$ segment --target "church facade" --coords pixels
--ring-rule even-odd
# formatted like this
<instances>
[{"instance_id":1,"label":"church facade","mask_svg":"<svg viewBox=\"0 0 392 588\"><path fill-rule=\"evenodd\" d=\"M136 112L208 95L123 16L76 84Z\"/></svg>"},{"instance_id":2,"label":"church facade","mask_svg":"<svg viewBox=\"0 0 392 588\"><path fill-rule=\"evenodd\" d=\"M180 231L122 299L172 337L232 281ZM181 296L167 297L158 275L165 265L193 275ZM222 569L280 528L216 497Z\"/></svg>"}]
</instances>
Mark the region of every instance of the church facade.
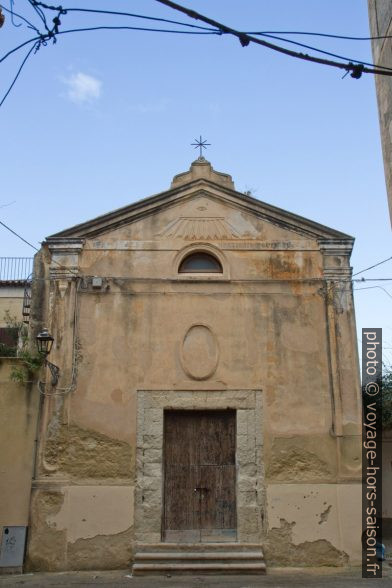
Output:
<instances>
[{"instance_id":1,"label":"church facade","mask_svg":"<svg viewBox=\"0 0 392 588\"><path fill-rule=\"evenodd\" d=\"M49 360L60 368L59 382L53 387L48 373L42 388L39 434L32 498L26 562L30 570L105 569L133 566L136 574L180 570L229 570L261 572L273 565L348 565L361 561L361 449L360 440L361 403L350 263L353 238L235 191L231 176L215 171L202 156L184 173L175 176L169 190L47 238L36 257L31 318L32 336L47 326L55 341Z\"/></svg>"}]
</instances>

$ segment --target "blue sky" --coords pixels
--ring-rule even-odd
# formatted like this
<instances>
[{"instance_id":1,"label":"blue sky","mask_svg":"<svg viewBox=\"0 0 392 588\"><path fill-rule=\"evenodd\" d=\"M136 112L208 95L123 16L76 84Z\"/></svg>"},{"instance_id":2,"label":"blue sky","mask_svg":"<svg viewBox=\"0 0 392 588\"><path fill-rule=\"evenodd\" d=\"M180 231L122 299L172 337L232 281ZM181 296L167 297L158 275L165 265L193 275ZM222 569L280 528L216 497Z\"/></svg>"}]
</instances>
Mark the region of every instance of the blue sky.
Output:
<instances>
[{"instance_id":1,"label":"blue sky","mask_svg":"<svg viewBox=\"0 0 392 588\"><path fill-rule=\"evenodd\" d=\"M130 31L103 31L60 35L55 45L49 44L30 57L20 77L0 111L1 147L1 178L0 219L37 246L48 235L168 188L174 174L187 170L196 153L189 144L202 133L212 144L207 154L215 169L231 174L239 191L251 190L257 198L357 237L352 260L355 272L391 255L391 230L387 207L374 82L370 74L357 81L335 69L296 60L256 46L243 47L233 37L176 35ZM240 30L300 30L350 35L369 35L366 0L240 0L182 0L184 4ZM383 327L386 359L392 362L392 282L359 284L356 296L357 327ZM88 0L64 5L119 10L195 23L152 0L116 1ZM371 61L370 43L297 37L300 41L356 59ZM13 28L9 16L0 31L1 55L33 35L25 26ZM124 20L71 13L63 16L61 30L101 24L124 24ZM0 256L30 256L34 251L1 228L0 235ZM1 64L0 89L4 94L27 50L23 49ZM392 277L392 261L362 275L367 278ZM15 0L14 9L39 24L26 0ZM129 20L130 25L143 26L142 21Z\"/></svg>"}]
</instances>

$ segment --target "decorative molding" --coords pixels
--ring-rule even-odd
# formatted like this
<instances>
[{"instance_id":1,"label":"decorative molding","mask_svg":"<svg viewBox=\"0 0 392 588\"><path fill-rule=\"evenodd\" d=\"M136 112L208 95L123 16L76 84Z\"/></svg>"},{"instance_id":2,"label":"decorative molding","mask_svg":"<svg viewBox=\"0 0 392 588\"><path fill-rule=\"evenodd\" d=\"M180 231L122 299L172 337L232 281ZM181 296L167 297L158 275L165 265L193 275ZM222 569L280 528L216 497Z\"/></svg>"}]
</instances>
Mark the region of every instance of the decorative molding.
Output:
<instances>
[{"instance_id":1,"label":"decorative molding","mask_svg":"<svg viewBox=\"0 0 392 588\"><path fill-rule=\"evenodd\" d=\"M181 217L173 221L161 232L156 236L160 237L181 238L188 240L222 240L239 239L243 236L223 217Z\"/></svg>"},{"instance_id":2,"label":"decorative molding","mask_svg":"<svg viewBox=\"0 0 392 588\"><path fill-rule=\"evenodd\" d=\"M50 267L50 278L55 279L73 279L79 270L79 255L83 248L85 239L67 238L65 239L54 239L46 241L48 248L52 255Z\"/></svg>"},{"instance_id":3,"label":"decorative molding","mask_svg":"<svg viewBox=\"0 0 392 588\"><path fill-rule=\"evenodd\" d=\"M196 198L205 197L236 210L241 213L246 213L295 233L309 239L316 239L322 242L328 242L346 243L351 250L354 241L353 237L340 232L300 216L281 209L236 191L223 185L219 185L205 178L200 178L137 202L75 226L48 237L47 242L56 240L71 238L96 238L100 235L171 208L180 203L182 204Z\"/></svg>"},{"instance_id":4,"label":"decorative molding","mask_svg":"<svg viewBox=\"0 0 392 588\"><path fill-rule=\"evenodd\" d=\"M328 255L340 256L344 255L348 256L351 254L352 248L353 243L347 239L319 239L319 244L320 250L323 254Z\"/></svg>"},{"instance_id":5,"label":"decorative molding","mask_svg":"<svg viewBox=\"0 0 392 588\"><path fill-rule=\"evenodd\" d=\"M196 242L186 246L176 253L173 259L172 266L173 278L178 280L193 281L207 280L220 281L230 279L230 269L228 261L224 253L214 244L200 242ZM191 274L183 273L179 273L178 270L184 258L192 253L196 253L198 252L204 252L209 253L217 258L222 266L223 272L221 273L215 273L203 272Z\"/></svg>"},{"instance_id":6,"label":"decorative molding","mask_svg":"<svg viewBox=\"0 0 392 588\"><path fill-rule=\"evenodd\" d=\"M204 324L197 323L192 325L187 331L183 339L180 352L180 360L184 371L192 380L206 380L214 375L218 366L219 358L219 348L216 336L210 327Z\"/></svg>"},{"instance_id":7,"label":"decorative molding","mask_svg":"<svg viewBox=\"0 0 392 588\"><path fill-rule=\"evenodd\" d=\"M286 241L280 240L260 241L256 239L241 238L237 240L220 240L214 241L214 245L218 247L222 250L248 250L267 251L271 250L282 251L290 250L295 251L314 251L319 252L319 247L314 241L304 240L293 240ZM172 239L168 238L159 240L128 240L122 239L108 240L100 240L88 241L84 248L91 251L119 250L124 251L144 250L145 251L178 251L178 243L174 244Z\"/></svg>"},{"instance_id":8,"label":"decorative molding","mask_svg":"<svg viewBox=\"0 0 392 588\"><path fill-rule=\"evenodd\" d=\"M350 282L352 274L352 269L349 264L352 245L343 240L320 240L319 242L320 250L323 255L323 259L324 267L323 271L325 279L332 281L343 281Z\"/></svg>"},{"instance_id":9,"label":"decorative molding","mask_svg":"<svg viewBox=\"0 0 392 588\"><path fill-rule=\"evenodd\" d=\"M323 271L325 279L332 281L341 281L350 282L352 274L352 267L338 267L336 268L324 268L324 271Z\"/></svg>"}]
</instances>

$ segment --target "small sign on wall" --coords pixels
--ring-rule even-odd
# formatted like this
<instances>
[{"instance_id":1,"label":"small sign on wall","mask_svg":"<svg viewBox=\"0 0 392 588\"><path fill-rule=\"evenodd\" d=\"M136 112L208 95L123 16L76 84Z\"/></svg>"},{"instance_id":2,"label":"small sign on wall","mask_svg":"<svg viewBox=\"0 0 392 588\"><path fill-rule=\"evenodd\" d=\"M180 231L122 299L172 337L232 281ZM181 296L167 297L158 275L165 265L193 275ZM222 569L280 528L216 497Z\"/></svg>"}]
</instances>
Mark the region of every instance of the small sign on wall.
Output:
<instances>
[{"instance_id":1,"label":"small sign on wall","mask_svg":"<svg viewBox=\"0 0 392 588\"><path fill-rule=\"evenodd\" d=\"M2 538L0 552L0 567L19 567L23 565L27 527L23 526L4 526L2 530Z\"/></svg>"}]
</instances>

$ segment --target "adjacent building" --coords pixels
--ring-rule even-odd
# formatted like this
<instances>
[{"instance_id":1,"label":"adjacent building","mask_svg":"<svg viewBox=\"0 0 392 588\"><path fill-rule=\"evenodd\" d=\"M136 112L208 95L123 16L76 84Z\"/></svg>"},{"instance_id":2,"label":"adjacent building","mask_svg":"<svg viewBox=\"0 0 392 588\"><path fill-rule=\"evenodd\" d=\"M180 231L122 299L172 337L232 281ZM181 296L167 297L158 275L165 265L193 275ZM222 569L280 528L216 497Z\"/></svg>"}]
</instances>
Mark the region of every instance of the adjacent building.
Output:
<instances>
[{"instance_id":1,"label":"adjacent building","mask_svg":"<svg viewBox=\"0 0 392 588\"><path fill-rule=\"evenodd\" d=\"M0 438L2 449L0 453L0 573L11 571L22 571L24 557L26 533L29 519L31 484L33 474L34 446L37 430L37 422L39 398L34 386L33 382L16 382L11 378L14 370L23 368L22 360L16 357L21 341L21 325L25 325L28 320L30 308L30 293L33 258L9 257L0 257Z\"/></svg>"},{"instance_id":2,"label":"adjacent building","mask_svg":"<svg viewBox=\"0 0 392 588\"><path fill-rule=\"evenodd\" d=\"M16 347L18 340L18 325L24 322L28 323L28 319L30 310L30 294L32 275L33 257L0 257L0 356Z\"/></svg>"},{"instance_id":3,"label":"adjacent building","mask_svg":"<svg viewBox=\"0 0 392 588\"><path fill-rule=\"evenodd\" d=\"M392 76L375 75L375 79L379 113L382 146L383 152L385 174L390 214L392 221ZM368 0L369 11L370 29L372 37L390 37L388 38L375 39L372 41L373 57L375 65L381 65L392 68L392 3L388 0Z\"/></svg>"}]
</instances>

